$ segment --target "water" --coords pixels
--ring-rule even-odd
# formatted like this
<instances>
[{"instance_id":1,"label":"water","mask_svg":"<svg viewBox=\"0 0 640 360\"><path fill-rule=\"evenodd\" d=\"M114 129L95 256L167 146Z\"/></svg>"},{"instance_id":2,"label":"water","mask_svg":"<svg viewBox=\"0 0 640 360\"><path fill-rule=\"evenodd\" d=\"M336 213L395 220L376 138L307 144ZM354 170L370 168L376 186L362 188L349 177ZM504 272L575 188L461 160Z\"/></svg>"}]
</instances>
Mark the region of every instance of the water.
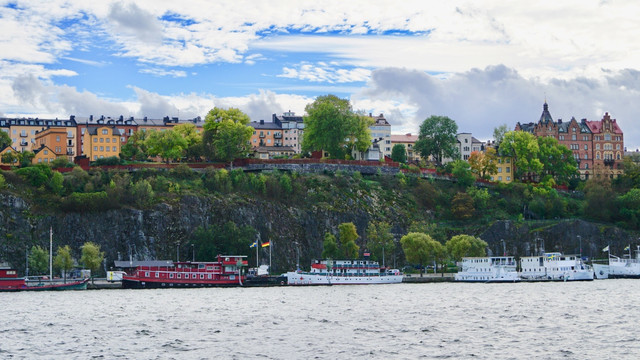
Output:
<instances>
[{"instance_id":1,"label":"water","mask_svg":"<svg viewBox=\"0 0 640 360\"><path fill-rule=\"evenodd\" d=\"M574 283L468 284L457 283L314 287L235 288L136 290L115 290L37 293L0 293L0 359L362 359L635 359L640 357L640 305L640 280L605 280Z\"/></svg>"}]
</instances>

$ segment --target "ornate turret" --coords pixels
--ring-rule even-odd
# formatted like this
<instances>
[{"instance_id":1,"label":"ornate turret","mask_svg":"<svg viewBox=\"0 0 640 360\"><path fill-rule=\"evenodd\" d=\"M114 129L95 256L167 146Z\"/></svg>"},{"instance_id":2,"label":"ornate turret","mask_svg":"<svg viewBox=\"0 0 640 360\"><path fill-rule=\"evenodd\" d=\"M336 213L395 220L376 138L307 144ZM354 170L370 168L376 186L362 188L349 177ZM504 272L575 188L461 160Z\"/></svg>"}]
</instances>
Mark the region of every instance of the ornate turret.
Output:
<instances>
[{"instance_id":1,"label":"ornate turret","mask_svg":"<svg viewBox=\"0 0 640 360\"><path fill-rule=\"evenodd\" d=\"M553 120L551 115L548 109L548 105L546 101L546 99L543 106L543 111L541 116L539 122L544 124L551 123L549 122L553 123Z\"/></svg>"}]
</instances>

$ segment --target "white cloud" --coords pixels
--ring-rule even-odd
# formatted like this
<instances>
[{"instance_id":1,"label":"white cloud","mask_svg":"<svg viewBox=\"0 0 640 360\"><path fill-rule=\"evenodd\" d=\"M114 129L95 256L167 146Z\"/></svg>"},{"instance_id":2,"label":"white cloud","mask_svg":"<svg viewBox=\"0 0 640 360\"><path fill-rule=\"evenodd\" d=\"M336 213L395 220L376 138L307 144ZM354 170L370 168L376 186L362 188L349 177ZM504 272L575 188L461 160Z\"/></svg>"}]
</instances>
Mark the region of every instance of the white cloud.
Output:
<instances>
[{"instance_id":1,"label":"white cloud","mask_svg":"<svg viewBox=\"0 0 640 360\"><path fill-rule=\"evenodd\" d=\"M278 75L278 77L291 78L313 82L344 83L353 82L360 82L368 80L371 72L369 69L359 68L348 69L346 68L337 68L321 61L315 64L307 62L303 62L290 67L284 67L282 74Z\"/></svg>"},{"instance_id":2,"label":"white cloud","mask_svg":"<svg viewBox=\"0 0 640 360\"><path fill-rule=\"evenodd\" d=\"M368 87L354 96L354 102L359 103L365 98L371 108L384 109L377 102L384 104L394 101L404 106L398 109L403 116L404 122L393 122L392 132L417 132L422 121L432 115L445 115L455 120L461 132L472 132L478 139L490 139L494 128L502 124L506 124L512 130L517 122L526 123L538 121L546 95L551 113L555 120L560 119L567 121L574 117L578 119L601 120L604 112L609 112L618 122L625 134L625 143L632 147L640 146L640 129L634 126L636 114L632 105L640 94L640 72L635 70L606 71L597 79L590 78L558 79L547 82L525 78L515 70L501 65L454 74L443 80L421 71L393 68L388 68L374 71ZM406 117L412 113L412 106L415 110L413 116Z\"/></svg>"},{"instance_id":3,"label":"white cloud","mask_svg":"<svg viewBox=\"0 0 640 360\"><path fill-rule=\"evenodd\" d=\"M188 74L184 71L180 70L169 70L157 68L145 68L138 71L141 73L150 74L156 76L168 76L176 78L177 77L186 77L187 75Z\"/></svg>"}]
</instances>

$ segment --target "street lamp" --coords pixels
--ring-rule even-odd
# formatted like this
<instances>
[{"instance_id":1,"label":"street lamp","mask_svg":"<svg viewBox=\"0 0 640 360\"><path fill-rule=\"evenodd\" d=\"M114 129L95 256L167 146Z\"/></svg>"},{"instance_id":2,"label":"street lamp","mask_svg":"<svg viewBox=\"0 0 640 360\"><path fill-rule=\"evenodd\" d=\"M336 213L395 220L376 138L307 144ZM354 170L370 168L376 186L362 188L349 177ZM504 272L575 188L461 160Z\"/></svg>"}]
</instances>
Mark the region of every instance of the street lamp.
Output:
<instances>
[{"instance_id":1,"label":"street lamp","mask_svg":"<svg viewBox=\"0 0 640 360\"><path fill-rule=\"evenodd\" d=\"M195 262L195 251L194 244L191 244L192 250L192 262Z\"/></svg>"},{"instance_id":2,"label":"street lamp","mask_svg":"<svg viewBox=\"0 0 640 360\"><path fill-rule=\"evenodd\" d=\"M579 235L577 235L577 237L579 240L580 257L581 259L582 257L582 249L581 236Z\"/></svg>"}]
</instances>

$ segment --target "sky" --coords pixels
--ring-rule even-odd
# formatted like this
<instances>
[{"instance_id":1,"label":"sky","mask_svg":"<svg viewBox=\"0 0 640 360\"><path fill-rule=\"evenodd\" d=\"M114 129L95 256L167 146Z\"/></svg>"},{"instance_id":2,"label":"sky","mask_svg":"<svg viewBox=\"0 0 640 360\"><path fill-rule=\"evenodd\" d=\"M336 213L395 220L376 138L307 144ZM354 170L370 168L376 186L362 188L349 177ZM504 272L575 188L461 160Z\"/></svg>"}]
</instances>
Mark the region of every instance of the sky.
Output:
<instances>
[{"instance_id":1,"label":"sky","mask_svg":"<svg viewBox=\"0 0 640 360\"><path fill-rule=\"evenodd\" d=\"M393 134L418 133L421 122L431 115L445 115L456 121L459 132L467 132L484 141L492 138L494 127L539 121L545 99L554 119L600 120L607 111L624 131L625 145L630 151L640 147L640 127L636 123L640 114L640 2L607 0L519 1L488 0L478 1L363 1L193 0L79 1L0 1L0 116L53 118L86 117L93 115L160 118L168 116L186 119L204 115L214 107L238 107L256 121L289 111L304 115L305 106L321 95L332 94L350 100L354 110L384 115L391 124Z\"/></svg>"}]
</instances>

